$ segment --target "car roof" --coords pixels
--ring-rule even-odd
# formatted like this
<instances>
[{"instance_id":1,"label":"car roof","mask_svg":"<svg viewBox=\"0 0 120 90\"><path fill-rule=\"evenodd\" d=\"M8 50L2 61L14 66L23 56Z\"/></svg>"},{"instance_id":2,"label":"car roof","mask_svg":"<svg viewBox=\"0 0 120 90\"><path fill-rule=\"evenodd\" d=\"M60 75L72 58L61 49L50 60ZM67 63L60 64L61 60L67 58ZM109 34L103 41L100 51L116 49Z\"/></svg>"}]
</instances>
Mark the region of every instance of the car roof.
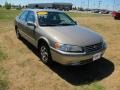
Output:
<instances>
[{"instance_id":1,"label":"car roof","mask_svg":"<svg viewBox=\"0 0 120 90\"><path fill-rule=\"evenodd\" d=\"M30 11L37 12L41 11L54 12L62 12L62 11L54 9L23 9L23 11Z\"/></svg>"}]
</instances>

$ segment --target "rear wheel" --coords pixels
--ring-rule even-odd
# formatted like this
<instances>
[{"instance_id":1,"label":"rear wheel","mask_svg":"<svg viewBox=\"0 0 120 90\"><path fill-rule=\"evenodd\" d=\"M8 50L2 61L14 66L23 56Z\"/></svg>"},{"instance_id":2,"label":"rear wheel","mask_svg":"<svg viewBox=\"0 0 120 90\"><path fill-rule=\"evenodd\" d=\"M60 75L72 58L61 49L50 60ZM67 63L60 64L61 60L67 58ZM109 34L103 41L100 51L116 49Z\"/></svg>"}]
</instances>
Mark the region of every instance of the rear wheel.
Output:
<instances>
[{"instance_id":1,"label":"rear wheel","mask_svg":"<svg viewBox=\"0 0 120 90\"><path fill-rule=\"evenodd\" d=\"M21 36L19 32L18 28L16 28L16 35L18 39L21 39Z\"/></svg>"},{"instance_id":2,"label":"rear wheel","mask_svg":"<svg viewBox=\"0 0 120 90\"><path fill-rule=\"evenodd\" d=\"M45 43L43 43L39 45L39 51L40 59L41 59L43 63L48 64L52 64L52 60L49 46Z\"/></svg>"}]
</instances>

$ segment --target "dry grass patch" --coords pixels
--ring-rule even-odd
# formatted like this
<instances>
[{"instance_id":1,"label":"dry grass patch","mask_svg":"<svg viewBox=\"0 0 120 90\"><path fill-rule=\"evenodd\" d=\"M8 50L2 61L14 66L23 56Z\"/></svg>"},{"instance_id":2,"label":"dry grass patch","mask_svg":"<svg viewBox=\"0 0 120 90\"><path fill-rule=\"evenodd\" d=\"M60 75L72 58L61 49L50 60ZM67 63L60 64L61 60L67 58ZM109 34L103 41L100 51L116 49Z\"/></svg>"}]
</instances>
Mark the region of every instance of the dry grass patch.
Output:
<instances>
[{"instance_id":1,"label":"dry grass patch","mask_svg":"<svg viewBox=\"0 0 120 90\"><path fill-rule=\"evenodd\" d=\"M120 88L120 76L119 78L120 72L120 46L119 48L120 42L119 43L120 39L120 22L118 19L117 21L112 18L113 17L107 16L109 17L84 17L80 18L80 17L75 18L75 20L77 20L79 24L90 28L95 31L102 35L108 44L108 48L104 56L105 57L111 61L115 64L115 69L114 73L107 78L101 81L102 85L105 87L106 87L107 90L119 90Z\"/></svg>"},{"instance_id":2,"label":"dry grass patch","mask_svg":"<svg viewBox=\"0 0 120 90\"><path fill-rule=\"evenodd\" d=\"M119 43L120 35L120 22L118 21L113 20L110 16L94 15L86 15L76 14L71 13L72 16L80 25L88 27L92 29L102 35L106 40L108 44L108 48L104 56L106 58L104 58L97 62L88 65L75 67L68 67L62 66L58 64L54 64L53 66L48 66L42 63L38 57L36 53L36 49L27 42L18 40L16 37L14 29L13 16L14 18L18 11L12 11L14 14L10 17L6 16L7 18L4 17L0 22L0 47L2 58L2 60L5 53L7 56L6 60L3 60L0 64L3 68L0 69L0 78L1 76L1 79L4 74L5 76L9 82L10 83L6 84L5 85L3 80L3 84L0 84L1 85L3 86L3 88L7 87L7 85L9 86L9 90L57 90L105 90L103 89L110 90L119 90L120 86L120 56L120 46L119 48L120 42ZM10 11L1 11L5 13ZM4 69L6 72L8 73L4 73ZM3 13L0 17L2 16L3 18Z\"/></svg>"}]
</instances>

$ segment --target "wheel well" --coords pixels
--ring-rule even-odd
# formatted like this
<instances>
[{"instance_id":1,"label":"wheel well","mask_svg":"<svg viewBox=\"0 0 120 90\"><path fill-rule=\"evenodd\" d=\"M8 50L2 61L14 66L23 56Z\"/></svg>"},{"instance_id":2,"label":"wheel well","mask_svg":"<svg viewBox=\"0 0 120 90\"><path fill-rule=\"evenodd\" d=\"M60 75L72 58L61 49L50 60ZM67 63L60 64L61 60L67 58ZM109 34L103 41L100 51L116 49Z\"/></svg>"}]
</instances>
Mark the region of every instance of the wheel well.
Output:
<instances>
[{"instance_id":1,"label":"wheel well","mask_svg":"<svg viewBox=\"0 0 120 90\"><path fill-rule=\"evenodd\" d=\"M16 31L18 27L16 26L18 25L15 25L15 29Z\"/></svg>"},{"instance_id":2,"label":"wheel well","mask_svg":"<svg viewBox=\"0 0 120 90\"><path fill-rule=\"evenodd\" d=\"M46 40L42 39L41 38L38 42L38 49L40 44L46 44L49 48L49 46Z\"/></svg>"}]
</instances>

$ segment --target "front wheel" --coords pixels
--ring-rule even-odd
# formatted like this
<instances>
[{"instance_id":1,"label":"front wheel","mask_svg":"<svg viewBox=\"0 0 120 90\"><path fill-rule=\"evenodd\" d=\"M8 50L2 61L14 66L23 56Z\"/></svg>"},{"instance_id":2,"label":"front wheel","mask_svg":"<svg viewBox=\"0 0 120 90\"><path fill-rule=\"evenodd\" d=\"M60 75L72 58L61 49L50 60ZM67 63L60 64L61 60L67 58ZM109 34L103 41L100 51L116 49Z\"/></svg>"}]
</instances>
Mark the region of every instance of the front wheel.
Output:
<instances>
[{"instance_id":1,"label":"front wheel","mask_svg":"<svg viewBox=\"0 0 120 90\"><path fill-rule=\"evenodd\" d=\"M52 60L49 46L45 43L44 43L40 45L39 46L39 51L40 59L41 59L43 63L48 64L52 64Z\"/></svg>"}]
</instances>

